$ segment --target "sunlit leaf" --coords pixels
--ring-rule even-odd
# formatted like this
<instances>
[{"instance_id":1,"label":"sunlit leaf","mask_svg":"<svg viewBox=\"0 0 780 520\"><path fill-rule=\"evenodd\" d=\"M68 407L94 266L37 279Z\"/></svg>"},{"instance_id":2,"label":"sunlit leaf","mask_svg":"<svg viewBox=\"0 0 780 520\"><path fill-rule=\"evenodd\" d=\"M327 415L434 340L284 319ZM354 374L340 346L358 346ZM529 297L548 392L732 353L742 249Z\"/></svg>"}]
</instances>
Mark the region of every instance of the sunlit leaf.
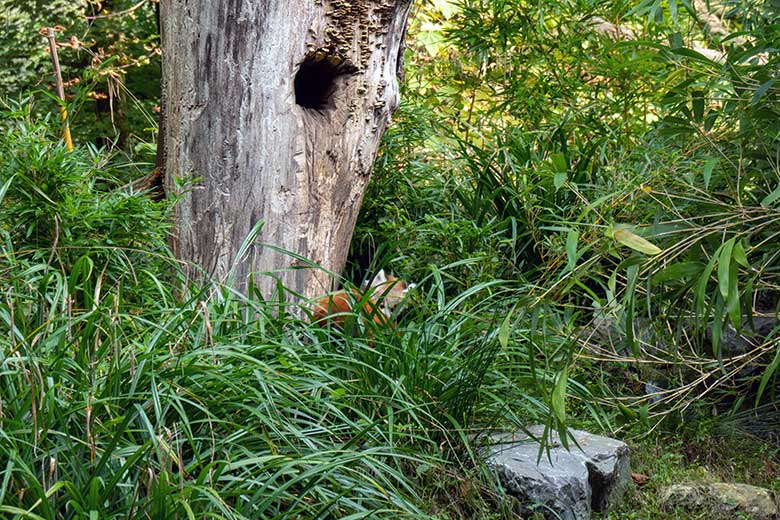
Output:
<instances>
[{"instance_id":1,"label":"sunlit leaf","mask_svg":"<svg viewBox=\"0 0 780 520\"><path fill-rule=\"evenodd\" d=\"M423 45L428 53L433 57L437 55L445 43L444 28L442 25L431 22L425 22L422 26L416 37L416 40Z\"/></svg>"},{"instance_id":2,"label":"sunlit leaf","mask_svg":"<svg viewBox=\"0 0 780 520\"><path fill-rule=\"evenodd\" d=\"M567 176L566 172L559 172L554 174L554 178L553 180L556 190L560 189L565 183L567 178Z\"/></svg>"},{"instance_id":3,"label":"sunlit leaf","mask_svg":"<svg viewBox=\"0 0 780 520\"><path fill-rule=\"evenodd\" d=\"M449 19L461 9L450 0L431 0L433 5L440 10L445 19Z\"/></svg>"},{"instance_id":4,"label":"sunlit leaf","mask_svg":"<svg viewBox=\"0 0 780 520\"><path fill-rule=\"evenodd\" d=\"M662 253L661 249L649 241L624 228L618 228L613 230L613 238L619 243L636 251L649 255L656 255Z\"/></svg>"},{"instance_id":5,"label":"sunlit leaf","mask_svg":"<svg viewBox=\"0 0 780 520\"><path fill-rule=\"evenodd\" d=\"M550 155L551 162L555 172L567 172L569 168L564 154L562 153L554 153Z\"/></svg>"}]
</instances>

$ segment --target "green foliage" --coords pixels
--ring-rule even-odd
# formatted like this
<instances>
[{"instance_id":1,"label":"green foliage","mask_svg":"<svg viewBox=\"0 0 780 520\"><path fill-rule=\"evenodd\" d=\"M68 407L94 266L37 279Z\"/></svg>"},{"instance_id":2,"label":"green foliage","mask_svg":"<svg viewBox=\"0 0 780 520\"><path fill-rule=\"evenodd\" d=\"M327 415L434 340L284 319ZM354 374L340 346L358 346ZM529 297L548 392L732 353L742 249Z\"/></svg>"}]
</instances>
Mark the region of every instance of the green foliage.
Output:
<instances>
[{"instance_id":1,"label":"green foliage","mask_svg":"<svg viewBox=\"0 0 780 520\"><path fill-rule=\"evenodd\" d=\"M497 278L511 280L512 302L530 309L516 325L535 336L541 328L547 344L539 346L538 362L560 370L570 361L566 354L551 355L551 337L564 349L581 348L568 378L585 377L591 391L608 399L636 394L632 409L614 404L618 418L650 422L691 406L705 408L713 402L740 409L746 395L757 402L776 399L778 364L776 331L752 346L748 355L722 350L723 337L752 332L754 313L774 314L780 301L777 290L778 182L777 11L769 4L724 3L725 11L712 10L722 27L690 5L671 1L623 2L543 2L465 0L425 3L415 21L400 121L387 135L352 253L358 263L371 256L372 244L392 244L391 256L408 273L422 273L426 264L470 259L460 267L465 287ZM645 395L643 389L660 387L660 399Z\"/></svg>"},{"instance_id":2,"label":"green foliage","mask_svg":"<svg viewBox=\"0 0 780 520\"><path fill-rule=\"evenodd\" d=\"M13 0L1 0L0 5L0 47L0 96L5 97L36 85L45 77L50 77L51 59L45 49L47 45L46 39L39 34L38 30L45 26L69 26L84 14L84 2L67 0L17 2Z\"/></svg>"},{"instance_id":3,"label":"green foliage","mask_svg":"<svg viewBox=\"0 0 780 520\"><path fill-rule=\"evenodd\" d=\"M157 271L162 266L149 255L150 251L164 252L166 238L165 207L146 196L121 187L107 165L108 157L93 148L80 148L69 154L64 144L51 135L47 123L33 122L31 115L31 104L21 104L4 119L5 130L0 141L0 154L5 158L0 167L0 183L3 197L0 206L0 229L13 249L6 260L10 262L28 262L61 271L71 297L79 296L79 304L86 304L97 297L86 290L91 280L99 278L110 286L120 281L127 272ZM133 280L142 293L141 280L148 284L153 282L145 275L138 275Z\"/></svg>"},{"instance_id":4,"label":"green foliage","mask_svg":"<svg viewBox=\"0 0 780 520\"><path fill-rule=\"evenodd\" d=\"M188 284L165 247L167 206L118 184L110 172L123 166L95 149L78 148L69 154L46 120L33 122L29 102L4 115L0 150L6 159L0 170L0 279L4 289L0 303L0 513L33 518L124 517L317 518L433 518L434 503L464 518L496 508L492 500L500 493L480 464L473 428L544 419L549 413L533 390L537 381L551 382L556 374L542 366L533 371L517 362L526 356L524 344L508 329L509 317L498 322L494 309L507 307L507 294L495 280L466 288L454 275L458 266L430 267L394 328L385 327L354 334L297 320L309 311L257 295L241 296L222 286ZM465 496L452 502L453 492Z\"/></svg>"},{"instance_id":5,"label":"green foliage","mask_svg":"<svg viewBox=\"0 0 780 520\"><path fill-rule=\"evenodd\" d=\"M58 54L66 87L66 100L69 104L72 131L77 142L86 142L115 147L125 151L133 150L145 160L153 158L154 147L150 152L148 143L155 138L156 120L152 110L159 104L160 58L156 13L157 3L128 0L28 1L0 0L0 97L7 98L38 89L47 90L54 80L47 39L38 33L42 28L57 27ZM38 117L54 108L39 107Z\"/></svg>"},{"instance_id":6,"label":"green foliage","mask_svg":"<svg viewBox=\"0 0 780 520\"><path fill-rule=\"evenodd\" d=\"M661 497L664 489L672 485L691 482L704 483L724 482L743 483L775 490L779 484L775 468L780 458L778 447L759 443L749 436L736 435L730 436L713 436L711 432L700 436L681 438L677 435L655 434L650 436L645 431L636 433L642 437L631 445L632 455L632 471L647 477L646 484L629 491L625 503L609 514L599 518L607 520L644 519L664 519L695 520L705 518L707 512L664 511Z\"/></svg>"},{"instance_id":7,"label":"green foliage","mask_svg":"<svg viewBox=\"0 0 780 520\"><path fill-rule=\"evenodd\" d=\"M6 515L51 518L111 516L263 518L386 517L509 518L511 505L495 512L503 497L480 461L477 433L537 422L561 431L580 422L605 431L619 424L630 435L643 435L661 422L686 440L668 450L640 446L639 470L652 474L649 490L684 477L702 478L700 468L684 469L713 435L721 442L734 432L771 438L775 425L780 356L776 326L734 353L727 339L752 333L758 313L775 317L780 303L777 240L780 235L778 11L772 2L713 1L711 14L678 0L598 1L432 0L420 3L410 33L403 106L383 143L352 247L352 280L382 266L417 284L391 330L353 315L350 333L307 323L305 306L292 308L257 295L240 296L219 285L188 285L165 247L167 207L122 187L148 165L119 159L89 145L67 154L40 103L16 105L0 118L0 283L0 481L0 511ZM67 93L77 143L117 144L143 161L152 158L158 65L154 2L1 2L1 87L11 93L49 83L48 58L36 26L59 24L85 44L60 49L67 79L81 79ZM660 516L656 502L639 494L619 514ZM761 477L744 469L745 480L762 483Z\"/></svg>"},{"instance_id":8,"label":"green foliage","mask_svg":"<svg viewBox=\"0 0 780 520\"><path fill-rule=\"evenodd\" d=\"M175 263L164 250L165 212L143 194L132 194L113 186L100 154L80 149L69 155L44 127L20 117L3 137L2 210L0 277L5 288L0 306L0 438L0 510L5 515L30 514L37 518L73 518L87 515L171 517L211 514L226 518L364 517L370 515L423 518L405 472L429 456L404 453L402 439L417 438L410 426L372 418L375 401L341 373L356 373L363 365L339 353L333 344L310 343L301 323L282 318L274 304L244 299L220 290L209 296L206 289L176 294L181 283Z\"/></svg>"}]
</instances>

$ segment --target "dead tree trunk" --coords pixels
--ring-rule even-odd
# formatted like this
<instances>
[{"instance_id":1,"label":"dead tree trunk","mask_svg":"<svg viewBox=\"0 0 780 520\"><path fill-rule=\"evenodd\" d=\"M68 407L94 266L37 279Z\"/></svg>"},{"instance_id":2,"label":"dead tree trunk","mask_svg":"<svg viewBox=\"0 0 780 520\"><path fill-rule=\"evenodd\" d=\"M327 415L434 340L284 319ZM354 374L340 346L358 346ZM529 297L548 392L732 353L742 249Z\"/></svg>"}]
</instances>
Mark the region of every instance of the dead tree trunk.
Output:
<instances>
[{"instance_id":1,"label":"dead tree trunk","mask_svg":"<svg viewBox=\"0 0 780 520\"><path fill-rule=\"evenodd\" d=\"M316 269L298 269L295 258L259 244L268 244L298 254L334 272L342 271L363 195L381 136L399 102L397 75L402 65L403 41L411 0L162 0L163 96L164 123L161 127L161 149L167 194L180 197L175 212L174 254L221 281L232 272L234 286L245 291L250 273L264 295L270 295L275 285L271 272L290 288L310 297L328 290L333 282ZM255 245L234 265L241 244L259 221L264 223ZM190 176L200 180L181 194L177 179Z\"/></svg>"}]
</instances>

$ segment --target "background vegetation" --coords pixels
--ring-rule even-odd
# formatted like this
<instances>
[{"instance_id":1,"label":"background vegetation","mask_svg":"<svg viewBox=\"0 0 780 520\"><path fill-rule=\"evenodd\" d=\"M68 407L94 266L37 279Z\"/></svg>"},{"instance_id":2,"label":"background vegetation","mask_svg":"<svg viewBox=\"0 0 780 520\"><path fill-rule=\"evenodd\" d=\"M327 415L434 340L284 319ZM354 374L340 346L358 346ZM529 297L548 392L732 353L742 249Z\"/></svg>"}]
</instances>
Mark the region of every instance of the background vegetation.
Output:
<instances>
[{"instance_id":1,"label":"background vegetation","mask_svg":"<svg viewBox=\"0 0 780 520\"><path fill-rule=\"evenodd\" d=\"M651 478L616 517L663 518L654 493L665 484L689 478L720 478L778 488L778 338L780 195L778 8L772 1L616 1L432 0L418 3L410 32L403 105L385 139L355 237L345 284L366 279L381 266L419 285L400 313L396 331L373 330L357 316L350 334L312 326L284 303L284 287L275 299L238 295L217 283L187 287L165 244L169 203L157 203L128 184L153 168L159 60L155 1L0 2L0 95L4 97L0 154L0 513L13 518L133 517L314 518L512 518L513 506L481 463L479 432L543 423L559 430L571 426L618 435L640 446L633 465ZM58 35L77 150L69 154L60 142L47 56L40 26L62 25Z\"/></svg>"}]
</instances>

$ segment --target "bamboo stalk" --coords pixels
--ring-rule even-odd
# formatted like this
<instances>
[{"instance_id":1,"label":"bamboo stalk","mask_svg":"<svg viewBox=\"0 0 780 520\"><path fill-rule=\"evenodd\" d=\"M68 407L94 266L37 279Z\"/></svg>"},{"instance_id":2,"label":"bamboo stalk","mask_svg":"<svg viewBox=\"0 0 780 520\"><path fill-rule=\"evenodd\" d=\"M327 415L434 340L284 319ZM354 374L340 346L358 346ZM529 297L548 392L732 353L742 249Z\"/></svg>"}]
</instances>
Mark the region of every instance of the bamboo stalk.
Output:
<instances>
[{"instance_id":1,"label":"bamboo stalk","mask_svg":"<svg viewBox=\"0 0 780 520\"><path fill-rule=\"evenodd\" d=\"M68 151L73 151L73 145L67 118L67 110L65 104L65 99L64 88L57 51L55 29L50 27L46 29L46 37L48 38L55 78L57 93L62 102L60 106L61 117L63 124L63 132L66 145Z\"/></svg>"}]
</instances>

